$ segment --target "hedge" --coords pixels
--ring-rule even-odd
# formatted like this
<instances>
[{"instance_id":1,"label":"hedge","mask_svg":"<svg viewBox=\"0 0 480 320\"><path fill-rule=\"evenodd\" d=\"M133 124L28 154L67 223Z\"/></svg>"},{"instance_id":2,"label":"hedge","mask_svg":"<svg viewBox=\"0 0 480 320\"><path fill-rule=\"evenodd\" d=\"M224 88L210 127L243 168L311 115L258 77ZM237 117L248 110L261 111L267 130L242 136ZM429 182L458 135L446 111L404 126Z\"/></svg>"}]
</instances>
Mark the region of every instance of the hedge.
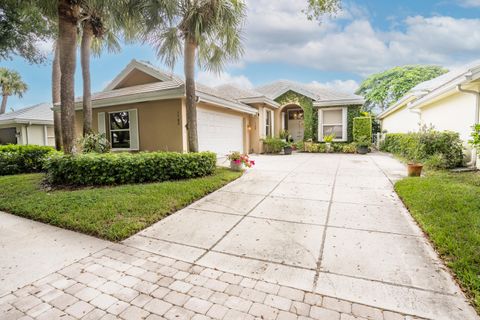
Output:
<instances>
[{"instance_id":1,"label":"hedge","mask_svg":"<svg viewBox=\"0 0 480 320\"><path fill-rule=\"evenodd\" d=\"M53 148L45 146L31 145L4 145L0 147L0 175L11 175L15 174L39 172L42 171L44 162L47 156L55 152Z\"/></svg>"},{"instance_id":2,"label":"hedge","mask_svg":"<svg viewBox=\"0 0 480 320\"><path fill-rule=\"evenodd\" d=\"M353 119L353 138L355 142L360 142L364 140L371 142L372 140L372 118L370 117L357 117Z\"/></svg>"},{"instance_id":3,"label":"hedge","mask_svg":"<svg viewBox=\"0 0 480 320\"><path fill-rule=\"evenodd\" d=\"M172 152L145 152L143 153L118 153L96 154L60 155L53 156L46 162L47 180L54 185L65 185L84 186L130 184L136 183L155 182L201 177L212 174L216 167L216 154L210 152L192 153L184 154Z\"/></svg>"},{"instance_id":4,"label":"hedge","mask_svg":"<svg viewBox=\"0 0 480 320\"><path fill-rule=\"evenodd\" d=\"M331 145L333 154L334 153L356 153L356 144L354 143L332 143ZM303 151L309 153L326 153L327 151L326 144L322 143L304 142L303 145Z\"/></svg>"},{"instance_id":5,"label":"hedge","mask_svg":"<svg viewBox=\"0 0 480 320\"><path fill-rule=\"evenodd\" d=\"M421 132L402 134L404 133L386 134L385 138L381 145L381 150L400 156L410 161L416 161L424 163L434 168L439 168L448 169L463 166L464 162L463 145L458 133L447 131L426 130Z\"/></svg>"}]
</instances>

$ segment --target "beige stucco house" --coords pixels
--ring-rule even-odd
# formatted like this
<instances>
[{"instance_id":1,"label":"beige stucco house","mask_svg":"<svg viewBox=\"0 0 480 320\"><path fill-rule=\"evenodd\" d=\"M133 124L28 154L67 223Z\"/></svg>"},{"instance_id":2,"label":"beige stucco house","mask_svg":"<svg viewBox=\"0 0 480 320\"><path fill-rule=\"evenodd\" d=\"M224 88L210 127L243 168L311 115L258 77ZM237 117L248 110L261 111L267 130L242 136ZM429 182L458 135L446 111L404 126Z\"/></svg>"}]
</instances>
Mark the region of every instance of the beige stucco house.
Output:
<instances>
[{"instance_id":1,"label":"beige stucco house","mask_svg":"<svg viewBox=\"0 0 480 320\"><path fill-rule=\"evenodd\" d=\"M378 115L383 130L389 133L402 133L418 131L423 126L432 127L441 131L446 130L458 132L468 152L467 156L471 156L468 144L472 130L472 126L479 122L480 86L480 62L476 62L449 72L441 76L418 85L396 103ZM471 164L477 159L474 154Z\"/></svg>"},{"instance_id":2,"label":"beige stucco house","mask_svg":"<svg viewBox=\"0 0 480 320\"><path fill-rule=\"evenodd\" d=\"M282 130L288 129L295 140L303 140L306 134L304 117L307 113L312 119L314 115L319 116L318 124L310 134L321 139L324 134L334 133L338 141L348 141L347 122L348 105L360 106L363 102L362 97L323 90L314 90L303 85L285 81L281 81L270 85L250 90L241 89L228 85L213 88L199 84L196 85L199 147L200 151L214 151L221 157L231 151L254 153L262 152L262 139L269 136L278 136ZM171 73L162 71L148 63L133 60L127 66L103 91L93 94L92 101L94 130L100 133L105 133L112 145L113 150L140 151L167 151L188 152L186 125L185 88L183 79ZM82 130L82 99L78 98L76 104L76 134L80 137Z\"/></svg>"},{"instance_id":3,"label":"beige stucco house","mask_svg":"<svg viewBox=\"0 0 480 320\"><path fill-rule=\"evenodd\" d=\"M45 103L36 105L0 115L0 144L38 145L47 146L54 146L55 142L54 139L53 116L52 105Z\"/></svg>"}]
</instances>

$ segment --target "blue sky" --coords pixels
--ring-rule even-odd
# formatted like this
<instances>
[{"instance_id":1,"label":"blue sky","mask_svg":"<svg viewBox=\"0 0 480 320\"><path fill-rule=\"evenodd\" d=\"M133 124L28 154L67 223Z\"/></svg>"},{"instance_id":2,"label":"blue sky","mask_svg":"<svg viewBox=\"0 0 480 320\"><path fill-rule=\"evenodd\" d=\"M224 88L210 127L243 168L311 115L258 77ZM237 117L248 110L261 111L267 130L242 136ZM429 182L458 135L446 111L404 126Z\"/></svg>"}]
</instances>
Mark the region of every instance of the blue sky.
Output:
<instances>
[{"instance_id":1,"label":"blue sky","mask_svg":"<svg viewBox=\"0 0 480 320\"><path fill-rule=\"evenodd\" d=\"M231 82L244 87L256 86L280 79L288 79L306 83L311 85L352 92L364 78L370 74L398 65L413 64L437 64L452 68L480 58L480 0L400 0L396 1L374 0L344 1L344 11L334 18L325 18L321 24L307 20L301 12L306 1L296 0L247 0L248 16L244 32L245 42L245 56L239 61L232 64L220 75L214 75L198 70L197 77L199 81L212 86L227 82ZM102 90L131 59L146 60L158 66L163 67L154 50L146 44L125 45L119 54L104 54L99 58L92 58L92 91ZM30 88L22 99L11 97L9 107L17 109L38 103L50 101L51 67L48 63L44 65L30 65L17 57L11 61L1 61L0 65L19 71ZM78 63L76 82L76 93L81 96L81 77ZM183 66L179 64L174 71L181 74ZM41 44L48 50L49 44Z\"/></svg>"}]
</instances>

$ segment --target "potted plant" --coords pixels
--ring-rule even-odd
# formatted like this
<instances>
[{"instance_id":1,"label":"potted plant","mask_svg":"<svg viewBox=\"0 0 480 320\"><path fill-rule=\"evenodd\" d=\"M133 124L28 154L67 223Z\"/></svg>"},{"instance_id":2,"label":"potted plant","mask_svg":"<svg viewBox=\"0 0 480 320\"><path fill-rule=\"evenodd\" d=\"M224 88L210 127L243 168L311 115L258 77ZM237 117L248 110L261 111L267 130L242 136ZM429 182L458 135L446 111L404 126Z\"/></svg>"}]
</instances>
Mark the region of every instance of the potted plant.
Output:
<instances>
[{"instance_id":1,"label":"potted plant","mask_svg":"<svg viewBox=\"0 0 480 320\"><path fill-rule=\"evenodd\" d=\"M361 136L356 143L357 149L357 153L360 154L364 155L368 153L369 149L370 145L371 147L371 143L369 140L366 136Z\"/></svg>"},{"instance_id":2,"label":"potted plant","mask_svg":"<svg viewBox=\"0 0 480 320\"><path fill-rule=\"evenodd\" d=\"M249 159L249 155L245 154L241 154L240 152L231 152L231 153L227 155L227 159L230 160L230 168L234 171L242 171L244 166L248 168L250 168L254 166L255 165L255 161Z\"/></svg>"},{"instance_id":3,"label":"potted plant","mask_svg":"<svg viewBox=\"0 0 480 320\"><path fill-rule=\"evenodd\" d=\"M407 164L407 173L409 177L420 177L422 172L423 166L424 165L420 163L421 155L420 157L420 152L416 149L412 154L412 158Z\"/></svg>"},{"instance_id":4,"label":"potted plant","mask_svg":"<svg viewBox=\"0 0 480 320\"><path fill-rule=\"evenodd\" d=\"M332 149L332 145L331 145L335 137L332 133L331 135L325 135L323 140L324 140L326 147L326 152L329 153L333 151Z\"/></svg>"},{"instance_id":5,"label":"potted plant","mask_svg":"<svg viewBox=\"0 0 480 320\"><path fill-rule=\"evenodd\" d=\"M291 142L287 142L286 144L285 142L285 145L283 149L284 150L284 154L287 155L291 155L293 150L293 144Z\"/></svg>"},{"instance_id":6,"label":"potted plant","mask_svg":"<svg viewBox=\"0 0 480 320\"><path fill-rule=\"evenodd\" d=\"M286 142L288 141L289 136L289 132L286 130L282 130L279 135L279 138Z\"/></svg>"}]
</instances>

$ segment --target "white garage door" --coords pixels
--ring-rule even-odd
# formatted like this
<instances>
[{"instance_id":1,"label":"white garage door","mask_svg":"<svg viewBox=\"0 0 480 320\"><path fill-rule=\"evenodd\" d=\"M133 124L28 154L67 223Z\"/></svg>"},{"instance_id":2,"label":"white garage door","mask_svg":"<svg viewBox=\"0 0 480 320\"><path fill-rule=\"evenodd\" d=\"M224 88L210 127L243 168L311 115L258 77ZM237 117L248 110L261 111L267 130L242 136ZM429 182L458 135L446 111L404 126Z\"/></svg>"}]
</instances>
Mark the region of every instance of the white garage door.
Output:
<instances>
[{"instance_id":1,"label":"white garage door","mask_svg":"<svg viewBox=\"0 0 480 320\"><path fill-rule=\"evenodd\" d=\"M238 151L243 152L243 121L242 117L198 108L197 111L198 127L199 149L201 151L212 151L216 153L218 157L222 157L232 151Z\"/></svg>"}]
</instances>

